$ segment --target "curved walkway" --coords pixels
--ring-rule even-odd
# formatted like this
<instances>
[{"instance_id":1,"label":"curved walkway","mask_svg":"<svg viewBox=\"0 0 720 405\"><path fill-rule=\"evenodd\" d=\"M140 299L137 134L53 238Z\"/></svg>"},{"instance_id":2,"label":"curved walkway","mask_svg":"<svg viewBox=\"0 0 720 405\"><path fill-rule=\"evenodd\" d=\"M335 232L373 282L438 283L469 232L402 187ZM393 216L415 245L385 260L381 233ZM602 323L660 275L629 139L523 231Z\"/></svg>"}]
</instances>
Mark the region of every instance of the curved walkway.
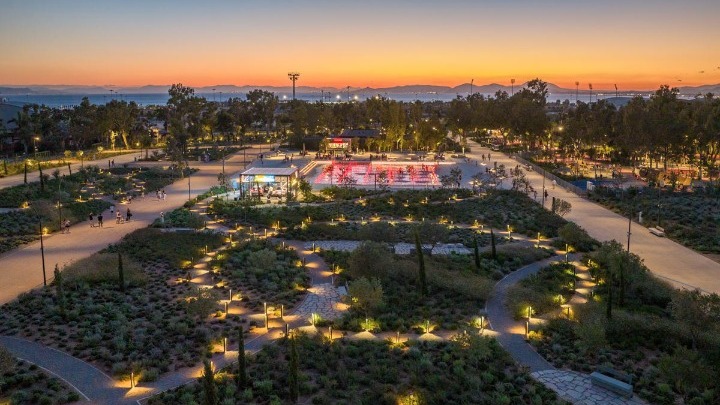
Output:
<instances>
[{"instance_id":1,"label":"curved walkway","mask_svg":"<svg viewBox=\"0 0 720 405\"><path fill-rule=\"evenodd\" d=\"M538 353L525 339L525 321L515 321L506 304L508 289L520 281L536 273L553 262L564 261L564 255L558 255L541 261L533 263L507 275L495 285L491 296L486 305L486 311L490 325L497 334L496 338L503 347L519 364L528 368L531 374L535 379L554 391L562 398L575 404L587 405L622 404L641 405L646 403L636 395L628 399L592 384L588 375L566 370L558 370ZM580 303L584 300L583 295L587 294L587 288L591 284L589 280L582 279L583 292L578 291L573 298L574 302ZM574 261L580 256L572 253L569 257Z\"/></svg>"},{"instance_id":2,"label":"curved walkway","mask_svg":"<svg viewBox=\"0 0 720 405\"><path fill-rule=\"evenodd\" d=\"M84 398L93 403L104 404L124 404L134 402L123 399L127 390L117 386L114 380L91 364L56 349L50 348L37 343L16 337L0 336L0 344L8 349L14 356L39 366L65 381L80 393Z\"/></svg>"},{"instance_id":3,"label":"curved walkway","mask_svg":"<svg viewBox=\"0 0 720 405\"><path fill-rule=\"evenodd\" d=\"M562 260L565 256L553 256L553 257L528 265L507 275L496 284L490 298L486 304L486 311L491 328L498 333L497 340L511 355L517 362L529 368L531 372L554 370L554 367L535 351L525 340L525 324L514 320L512 315L506 305L507 293L510 287L525 278L537 273L541 269L556 261Z\"/></svg>"}]
</instances>

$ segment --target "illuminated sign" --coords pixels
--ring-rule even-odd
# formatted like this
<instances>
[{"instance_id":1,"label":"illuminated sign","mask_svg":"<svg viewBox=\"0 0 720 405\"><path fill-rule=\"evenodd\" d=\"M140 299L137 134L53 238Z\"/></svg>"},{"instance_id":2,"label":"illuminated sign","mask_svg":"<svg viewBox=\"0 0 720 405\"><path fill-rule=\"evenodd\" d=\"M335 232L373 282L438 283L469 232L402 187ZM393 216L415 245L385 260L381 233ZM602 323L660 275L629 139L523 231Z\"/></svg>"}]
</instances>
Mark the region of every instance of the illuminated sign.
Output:
<instances>
[{"instance_id":1,"label":"illuminated sign","mask_svg":"<svg viewBox=\"0 0 720 405\"><path fill-rule=\"evenodd\" d=\"M243 176L243 182L249 183L247 182L254 183L254 182L261 183L271 183L275 182L275 176L273 175L250 175L246 176Z\"/></svg>"}]
</instances>

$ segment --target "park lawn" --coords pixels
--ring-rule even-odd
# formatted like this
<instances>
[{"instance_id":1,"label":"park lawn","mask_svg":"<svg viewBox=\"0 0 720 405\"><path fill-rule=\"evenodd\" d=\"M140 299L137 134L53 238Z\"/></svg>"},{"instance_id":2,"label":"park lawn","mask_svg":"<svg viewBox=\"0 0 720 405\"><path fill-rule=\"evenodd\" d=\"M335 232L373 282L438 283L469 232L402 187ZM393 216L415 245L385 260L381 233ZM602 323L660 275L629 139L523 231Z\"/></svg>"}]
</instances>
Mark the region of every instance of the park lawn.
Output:
<instances>
[{"instance_id":1,"label":"park lawn","mask_svg":"<svg viewBox=\"0 0 720 405\"><path fill-rule=\"evenodd\" d=\"M34 405L39 404L58 405L76 402L80 400L79 394L60 379L50 376L35 365L13 357L4 347L0 346L0 404L25 405Z\"/></svg>"},{"instance_id":2,"label":"park lawn","mask_svg":"<svg viewBox=\"0 0 720 405\"><path fill-rule=\"evenodd\" d=\"M2 306L0 313L0 334L17 335L66 352L96 365L101 369L123 379L133 370L145 381L153 380L160 374L182 367L194 365L211 350L212 346L222 335L225 324L209 317L191 313L189 299L197 296L198 292L187 283L169 282L184 277L187 271L181 266L189 261L193 253L220 246L223 237L213 234L162 234L158 229L142 229L128 235L121 242L98 254L72 264L63 271L62 295L56 281L50 286L21 295L18 299ZM125 290L120 289L117 255L121 251L123 255ZM221 309L215 300L214 308Z\"/></svg>"},{"instance_id":3,"label":"park lawn","mask_svg":"<svg viewBox=\"0 0 720 405\"><path fill-rule=\"evenodd\" d=\"M302 334L295 338L299 360L299 402L313 404L472 404L483 405L531 403L564 404L553 392L533 380L526 372L521 370L493 338L466 335L449 342L409 342L402 344L392 344L388 342L340 339L329 343L321 337L310 337ZM288 376L290 344L288 340L281 340L275 345L266 346L257 354L249 356L247 364L249 383L247 387L237 388L233 368L220 371L215 378L215 386L219 403L289 404ZM151 398L148 404L202 403L204 396L203 384L195 382Z\"/></svg>"}]
</instances>

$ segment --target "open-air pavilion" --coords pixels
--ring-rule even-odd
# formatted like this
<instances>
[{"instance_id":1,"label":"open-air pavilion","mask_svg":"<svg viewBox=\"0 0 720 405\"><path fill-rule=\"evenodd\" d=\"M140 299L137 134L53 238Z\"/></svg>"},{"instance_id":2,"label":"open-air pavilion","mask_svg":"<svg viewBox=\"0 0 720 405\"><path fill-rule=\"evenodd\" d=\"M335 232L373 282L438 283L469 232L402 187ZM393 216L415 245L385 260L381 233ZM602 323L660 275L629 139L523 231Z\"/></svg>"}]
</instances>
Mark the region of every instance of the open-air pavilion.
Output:
<instances>
[{"instance_id":1,"label":"open-air pavilion","mask_svg":"<svg viewBox=\"0 0 720 405\"><path fill-rule=\"evenodd\" d=\"M297 187L297 180L299 172L297 167L292 166L290 167L277 167L273 168L259 167L252 167L240 173L237 183L237 188L242 196L272 197L287 198L289 192L292 193L292 188Z\"/></svg>"}]
</instances>

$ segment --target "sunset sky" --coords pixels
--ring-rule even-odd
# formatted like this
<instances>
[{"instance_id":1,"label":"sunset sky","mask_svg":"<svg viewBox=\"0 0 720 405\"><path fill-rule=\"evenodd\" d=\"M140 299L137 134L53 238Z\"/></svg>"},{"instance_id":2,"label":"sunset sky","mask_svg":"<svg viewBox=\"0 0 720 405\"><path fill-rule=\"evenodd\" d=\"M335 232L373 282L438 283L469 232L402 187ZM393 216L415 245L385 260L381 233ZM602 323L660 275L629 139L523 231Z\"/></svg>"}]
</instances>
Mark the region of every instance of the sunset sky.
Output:
<instances>
[{"instance_id":1,"label":"sunset sky","mask_svg":"<svg viewBox=\"0 0 720 405\"><path fill-rule=\"evenodd\" d=\"M544 0L477 0L473 1L377 0L321 0L193 1L175 0L71 1L1 0L0 13L0 85L63 84L112 85L124 86L181 82L193 86L226 84L247 85L289 85L287 71L302 72L298 85L376 87L410 84L456 85L474 80L476 84L522 82L536 77L569 88L577 81L600 88L653 89L664 83L676 86L720 83L720 1L716 0Z\"/></svg>"}]
</instances>

